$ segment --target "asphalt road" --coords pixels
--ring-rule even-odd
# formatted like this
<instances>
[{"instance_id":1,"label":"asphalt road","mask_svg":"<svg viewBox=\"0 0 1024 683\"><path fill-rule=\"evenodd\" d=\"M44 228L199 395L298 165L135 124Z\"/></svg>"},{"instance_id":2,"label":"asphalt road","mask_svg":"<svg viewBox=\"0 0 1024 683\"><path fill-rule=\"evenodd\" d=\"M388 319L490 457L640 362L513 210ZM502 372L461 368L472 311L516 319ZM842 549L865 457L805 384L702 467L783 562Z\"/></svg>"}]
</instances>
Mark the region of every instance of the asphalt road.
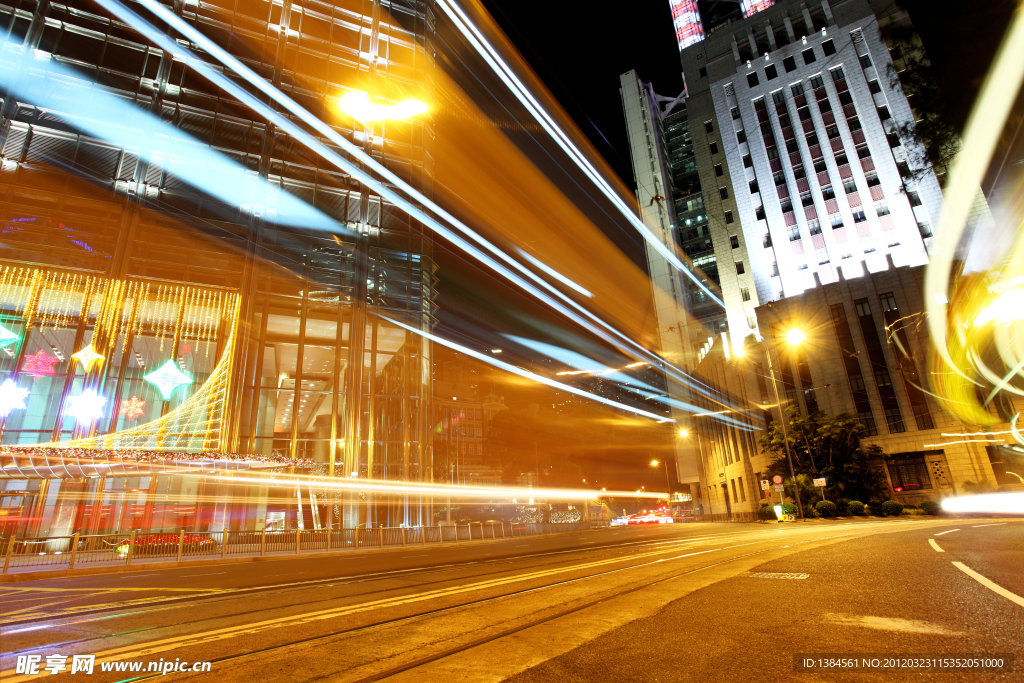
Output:
<instances>
[{"instance_id":1,"label":"asphalt road","mask_svg":"<svg viewBox=\"0 0 1024 683\"><path fill-rule=\"evenodd\" d=\"M902 680L937 675L942 680L1022 680L1020 674L794 673L795 653L1016 653L1024 666L1024 599L1024 571L1024 521L901 518L890 520L773 525L696 524L603 530L554 536L310 558L299 557L247 564L213 564L136 573L0 584L0 676L4 681L37 680L40 676L15 674L16 656L37 655L45 677L46 656L84 654L97 655L92 681L124 681L160 676L147 671L148 663L211 662L210 672L168 674L189 680L344 681L587 681ZM760 577L756 574L806 574L805 578Z\"/></svg>"}]
</instances>

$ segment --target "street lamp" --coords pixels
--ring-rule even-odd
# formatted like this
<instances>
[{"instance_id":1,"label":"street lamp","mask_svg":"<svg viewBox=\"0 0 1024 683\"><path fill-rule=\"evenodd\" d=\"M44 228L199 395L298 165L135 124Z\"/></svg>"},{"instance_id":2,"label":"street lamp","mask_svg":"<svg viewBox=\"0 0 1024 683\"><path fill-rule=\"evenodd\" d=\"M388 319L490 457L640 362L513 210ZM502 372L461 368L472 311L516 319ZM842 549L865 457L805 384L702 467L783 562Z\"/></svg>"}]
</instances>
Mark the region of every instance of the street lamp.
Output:
<instances>
[{"instance_id":1,"label":"street lamp","mask_svg":"<svg viewBox=\"0 0 1024 683\"><path fill-rule=\"evenodd\" d=\"M667 467L667 461L663 461L660 464L663 464L666 478L667 494L667 501L670 506L671 504L671 488L669 475ZM652 460L650 464L653 467L657 467L659 464L659 460Z\"/></svg>"},{"instance_id":2,"label":"street lamp","mask_svg":"<svg viewBox=\"0 0 1024 683\"><path fill-rule=\"evenodd\" d=\"M776 399L776 403L780 410L780 416L786 454L794 486L794 491L800 519L804 519L798 484L796 479L794 466L788 442L788 434L785 410L782 405L769 349L766 344L765 354L772 384ZM804 339L804 334L798 329L794 328L787 332L786 339L793 346L799 345Z\"/></svg>"}]
</instances>

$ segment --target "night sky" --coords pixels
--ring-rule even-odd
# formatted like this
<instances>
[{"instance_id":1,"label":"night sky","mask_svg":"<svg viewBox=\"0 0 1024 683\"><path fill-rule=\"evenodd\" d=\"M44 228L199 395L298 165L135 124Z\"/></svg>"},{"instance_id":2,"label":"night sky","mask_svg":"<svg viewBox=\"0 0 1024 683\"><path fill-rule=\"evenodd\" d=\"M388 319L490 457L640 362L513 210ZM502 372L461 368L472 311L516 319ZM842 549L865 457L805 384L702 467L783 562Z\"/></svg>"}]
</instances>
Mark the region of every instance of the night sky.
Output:
<instances>
[{"instance_id":1,"label":"night sky","mask_svg":"<svg viewBox=\"0 0 1024 683\"><path fill-rule=\"evenodd\" d=\"M634 187L618 89L620 74L634 68L642 80L653 83L657 93L673 97L683 89L678 52L672 28L668 0L637 0L627 3L568 3L545 0L483 0L485 6L573 119L629 187ZM907 0L901 4L907 8L939 74L940 84L949 99L950 114L962 126L1015 6L1014 0L989 0L981 3L946 0Z\"/></svg>"}]
</instances>

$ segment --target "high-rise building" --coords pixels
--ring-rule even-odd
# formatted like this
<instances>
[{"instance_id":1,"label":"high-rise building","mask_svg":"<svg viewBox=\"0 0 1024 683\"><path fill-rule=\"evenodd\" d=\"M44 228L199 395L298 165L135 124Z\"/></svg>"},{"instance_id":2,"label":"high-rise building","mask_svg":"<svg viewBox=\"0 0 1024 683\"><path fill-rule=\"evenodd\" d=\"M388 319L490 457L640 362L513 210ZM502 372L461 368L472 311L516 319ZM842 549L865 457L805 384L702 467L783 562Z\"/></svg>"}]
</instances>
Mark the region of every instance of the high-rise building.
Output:
<instances>
[{"instance_id":1,"label":"high-rise building","mask_svg":"<svg viewBox=\"0 0 1024 683\"><path fill-rule=\"evenodd\" d=\"M0 504L25 511L29 534L132 529L259 529L277 522L317 528L333 519L307 488L285 490L254 486L229 516L209 501L228 490L197 475L160 474L203 451L263 464L293 464L326 475L429 482L432 470L430 447L430 345L416 331L431 327L434 278L430 242L417 222L358 180L330 154L347 144L370 160L430 196L433 174L431 113L385 122L343 115L338 104L345 93L362 94L379 104L414 98L432 102L434 60L432 3L415 0L386 3L313 0L299 5L286 1L243 5L167 4L159 14L114 2L37 3L32 9L0 9L12 29L0 68L4 102L0 114L0 218L3 234L0 303L5 334L0 373L23 398L7 405L1 425L5 476L18 493ZM365 506L345 505L344 524L413 523L418 509L369 498ZM167 454L166 468L126 467L131 452ZM131 491L136 510L106 514ZM13 455L7 446L51 445ZM91 467L90 453L115 464ZM257 87L289 99L254 96ZM202 57L183 53L187 41Z\"/></svg>"},{"instance_id":2,"label":"high-rise building","mask_svg":"<svg viewBox=\"0 0 1024 683\"><path fill-rule=\"evenodd\" d=\"M885 269L888 254L897 266L924 264L942 201L940 186L913 136L905 135L914 118L878 23L908 22L907 14L895 5L856 0L836 5L791 1L744 3L702 21L699 3L673 3L686 90L679 98L661 98L631 72L622 76L623 98L628 91L643 91L647 109L625 106L640 204L645 207L659 194L658 181L673 195L666 209L676 243L721 290L726 328L696 307L692 313L715 333L727 331L735 348L758 329L754 310L759 304L798 294L821 283L835 282L839 268L847 278ZM985 221L987 210L983 205L970 220ZM694 28L682 30L677 23L683 15ZM687 209L699 203L702 209L695 214Z\"/></svg>"}]
</instances>

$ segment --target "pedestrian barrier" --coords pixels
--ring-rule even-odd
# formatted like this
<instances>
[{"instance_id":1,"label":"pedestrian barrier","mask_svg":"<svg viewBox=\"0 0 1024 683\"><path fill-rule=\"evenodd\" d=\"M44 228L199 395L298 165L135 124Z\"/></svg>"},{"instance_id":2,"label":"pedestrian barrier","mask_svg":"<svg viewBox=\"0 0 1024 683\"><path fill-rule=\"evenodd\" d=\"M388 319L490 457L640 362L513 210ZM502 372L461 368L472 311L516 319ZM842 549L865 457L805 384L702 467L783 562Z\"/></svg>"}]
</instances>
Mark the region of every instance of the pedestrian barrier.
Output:
<instances>
[{"instance_id":1,"label":"pedestrian barrier","mask_svg":"<svg viewBox=\"0 0 1024 683\"><path fill-rule=\"evenodd\" d=\"M83 565L110 565L239 557L331 552L361 549L378 549L418 545L436 545L580 531L592 528L589 522L549 523L474 523L428 527L387 527L347 529L193 532L182 530L170 532L142 533L136 530L124 533L17 538L13 536L0 539L0 549L4 551L2 575L12 569L46 567L71 569Z\"/></svg>"}]
</instances>

